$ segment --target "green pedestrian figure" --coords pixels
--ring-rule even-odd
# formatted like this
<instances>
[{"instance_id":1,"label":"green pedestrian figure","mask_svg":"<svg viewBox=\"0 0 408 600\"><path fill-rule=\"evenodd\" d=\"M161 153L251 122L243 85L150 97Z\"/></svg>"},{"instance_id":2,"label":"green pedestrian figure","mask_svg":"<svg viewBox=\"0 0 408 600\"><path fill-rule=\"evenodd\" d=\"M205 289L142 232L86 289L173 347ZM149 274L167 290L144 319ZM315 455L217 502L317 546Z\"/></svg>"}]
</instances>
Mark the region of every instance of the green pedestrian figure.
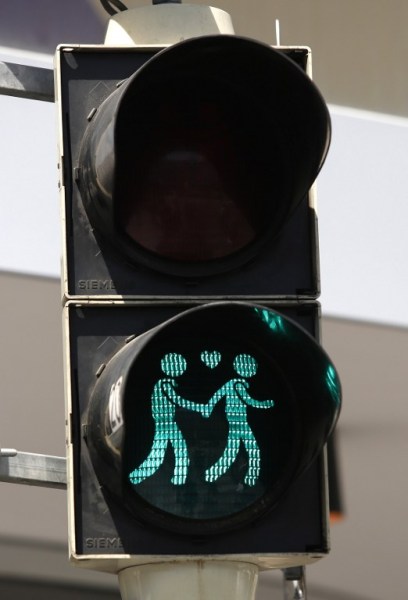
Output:
<instances>
[{"instance_id":1,"label":"green pedestrian figure","mask_svg":"<svg viewBox=\"0 0 408 600\"><path fill-rule=\"evenodd\" d=\"M174 473L171 482L175 485L183 485L186 480L190 461L186 442L175 420L176 405L189 409L196 409L196 405L184 399L177 394L177 382L174 378L182 375L187 367L186 361L182 355L174 353L169 353L164 356L161 362L162 371L168 377L161 379L155 384L152 395L152 414L155 424L155 433L150 453L140 466L133 470L128 476L131 483L137 485L153 475L163 463L168 446L172 446L175 459Z\"/></svg>"},{"instance_id":2,"label":"green pedestrian figure","mask_svg":"<svg viewBox=\"0 0 408 600\"><path fill-rule=\"evenodd\" d=\"M205 407L201 408L203 416L209 417L215 405L224 397L226 402L225 407L225 412L229 430L226 447L221 457L209 468L205 472L205 479L209 482L215 481L225 473L231 467L237 456L242 441L248 456L248 467L244 483L250 486L254 486L259 478L260 470L260 449L247 420L247 405L252 407L266 409L274 407L274 400L259 401L252 398L247 391L249 386L247 378L252 377L256 374L258 366L257 361L249 354L239 354L234 360L233 366L236 372L241 378L234 378L227 382L214 394Z\"/></svg>"}]
</instances>

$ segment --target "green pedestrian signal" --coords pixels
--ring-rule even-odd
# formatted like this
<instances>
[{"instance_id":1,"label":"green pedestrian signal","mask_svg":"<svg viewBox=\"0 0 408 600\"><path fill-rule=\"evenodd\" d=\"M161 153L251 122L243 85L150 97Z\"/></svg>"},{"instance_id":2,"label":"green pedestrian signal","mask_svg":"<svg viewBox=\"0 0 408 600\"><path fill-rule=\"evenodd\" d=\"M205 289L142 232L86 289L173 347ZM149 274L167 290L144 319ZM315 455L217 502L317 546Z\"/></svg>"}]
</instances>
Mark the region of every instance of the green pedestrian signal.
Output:
<instances>
[{"instance_id":1,"label":"green pedestrian signal","mask_svg":"<svg viewBox=\"0 0 408 600\"><path fill-rule=\"evenodd\" d=\"M225 449L221 457L205 471L205 481L215 481L229 469L237 457L242 441L248 456L248 467L244 482L252 486L258 481L260 467L260 450L248 423L245 405L261 408L271 408L274 404L273 399L261 402L252 399L247 390L249 385L246 378L254 376L257 370L257 362L251 355L241 354L234 359L234 370L245 379L232 379L215 392L207 404L191 402L179 396L176 391L177 381L173 379L161 379L155 384L152 396L152 414L155 424L155 432L152 447L148 456L143 463L129 474L129 479L132 484L138 484L154 474L163 463L168 446L172 445L175 461L174 475L170 481L175 485L185 484L190 460L185 440L175 421L177 406L198 412L205 418L209 418L215 406L221 399L225 397L225 412L228 425L228 436ZM172 378L180 376L185 372L187 365L184 357L176 353L169 353L162 359L161 364L164 374ZM207 367L215 368L221 360L221 353L204 351L201 355ZM218 357L214 363L214 356Z\"/></svg>"},{"instance_id":2,"label":"green pedestrian signal","mask_svg":"<svg viewBox=\"0 0 408 600\"><path fill-rule=\"evenodd\" d=\"M174 353L169 353L162 359L161 366L163 373L169 377L161 379L154 385L151 401L152 415L154 422L155 431L152 446L149 454L142 464L131 472L128 476L131 483L137 485L153 475L163 463L169 444L172 448L175 462L174 473L170 483L176 485L181 485L185 484L188 468L190 461L188 449L184 438L176 422L176 405L188 408L189 403L178 395L176 389L177 383L175 378L183 374L186 368L186 361L181 355Z\"/></svg>"},{"instance_id":3,"label":"green pedestrian signal","mask_svg":"<svg viewBox=\"0 0 408 600\"><path fill-rule=\"evenodd\" d=\"M203 410L204 416L209 416L217 402L225 398L225 413L228 424L228 435L225 449L222 455L205 473L205 481L216 481L229 469L236 459L242 442L247 454L248 465L244 480L245 485L254 486L259 479L261 458L259 446L248 422L246 406L265 409L271 408L275 405L273 400L258 401L252 398L248 392L249 384L247 378L253 377L257 371L257 362L251 355L241 354L234 359L234 371L243 378L231 379L215 392L208 404L208 408Z\"/></svg>"},{"instance_id":4,"label":"green pedestrian signal","mask_svg":"<svg viewBox=\"0 0 408 600\"><path fill-rule=\"evenodd\" d=\"M205 535L232 529L277 506L290 485L305 469L322 448L336 420L339 408L340 389L334 366L315 341L292 321L273 310L246 303L212 303L188 310L125 345L107 364L95 383L86 420L87 441L98 478L134 515L151 523L159 523L171 530ZM108 465L115 462L118 475L113 479ZM101 462L101 446L107 461Z\"/></svg>"}]
</instances>

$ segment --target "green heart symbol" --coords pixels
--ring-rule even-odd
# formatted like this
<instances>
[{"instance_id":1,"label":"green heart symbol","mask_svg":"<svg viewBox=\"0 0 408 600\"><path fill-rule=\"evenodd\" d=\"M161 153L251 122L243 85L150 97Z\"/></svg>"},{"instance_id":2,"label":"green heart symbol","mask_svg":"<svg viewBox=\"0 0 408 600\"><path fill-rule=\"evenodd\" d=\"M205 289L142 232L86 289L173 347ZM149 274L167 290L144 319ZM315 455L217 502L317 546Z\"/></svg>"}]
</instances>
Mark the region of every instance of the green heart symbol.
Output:
<instances>
[{"instance_id":1,"label":"green heart symbol","mask_svg":"<svg viewBox=\"0 0 408 600\"><path fill-rule=\"evenodd\" d=\"M203 351L201 354L201 359L204 364L208 367L212 369L216 367L220 363L221 357L221 353L217 351Z\"/></svg>"}]
</instances>

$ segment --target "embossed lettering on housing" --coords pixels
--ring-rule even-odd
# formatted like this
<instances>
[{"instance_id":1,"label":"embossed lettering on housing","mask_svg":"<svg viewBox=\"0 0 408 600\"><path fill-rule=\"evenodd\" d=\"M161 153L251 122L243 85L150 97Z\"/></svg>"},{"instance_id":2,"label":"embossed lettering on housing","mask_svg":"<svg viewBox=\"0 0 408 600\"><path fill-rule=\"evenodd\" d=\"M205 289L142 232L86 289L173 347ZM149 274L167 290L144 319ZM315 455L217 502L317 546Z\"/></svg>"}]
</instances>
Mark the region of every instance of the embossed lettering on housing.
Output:
<instances>
[{"instance_id":1,"label":"embossed lettering on housing","mask_svg":"<svg viewBox=\"0 0 408 600\"><path fill-rule=\"evenodd\" d=\"M116 549L119 548L123 548L122 540L118 537L89 537L85 539L85 544L86 548L91 549L107 549L112 548Z\"/></svg>"},{"instance_id":2,"label":"embossed lettering on housing","mask_svg":"<svg viewBox=\"0 0 408 600\"><path fill-rule=\"evenodd\" d=\"M115 290L115 286L113 281L108 279L106 280L92 279L87 280L78 280L78 288L81 290Z\"/></svg>"}]
</instances>

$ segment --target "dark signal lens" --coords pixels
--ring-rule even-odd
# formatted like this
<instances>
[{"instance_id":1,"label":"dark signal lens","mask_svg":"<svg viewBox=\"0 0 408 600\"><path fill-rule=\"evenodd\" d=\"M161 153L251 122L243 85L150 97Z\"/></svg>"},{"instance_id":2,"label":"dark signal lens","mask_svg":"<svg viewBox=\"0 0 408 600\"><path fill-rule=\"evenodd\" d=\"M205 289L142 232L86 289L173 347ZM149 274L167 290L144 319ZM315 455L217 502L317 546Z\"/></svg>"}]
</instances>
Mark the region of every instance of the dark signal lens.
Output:
<instances>
[{"instance_id":1,"label":"dark signal lens","mask_svg":"<svg viewBox=\"0 0 408 600\"><path fill-rule=\"evenodd\" d=\"M154 55L107 97L96 110L82 140L79 160L78 181L85 209L95 233L120 252L127 262L174 276L196 278L228 273L255 259L263 247L272 244L292 214L305 198L324 160L330 138L330 121L326 105L308 76L289 58L265 45L247 39L230 36L206 36L177 44Z\"/></svg>"},{"instance_id":2,"label":"dark signal lens","mask_svg":"<svg viewBox=\"0 0 408 600\"><path fill-rule=\"evenodd\" d=\"M226 257L240 251L258 238L263 231L271 204L270 199L260 194L254 165L249 158L251 143L244 126L237 131L237 122L241 121L243 107L232 104L231 95L220 89L216 96L191 97L184 104L180 97L166 103L164 107L155 106L154 101L145 117L149 127L148 147L143 147L143 152L127 143L123 144L134 161L133 169L129 163L118 180L120 192L117 196L117 217L119 226L131 240L146 250L170 260L190 262L203 262ZM132 125L123 129L124 139L132 139ZM140 132L140 122L136 127Z\"/></svg>"}]
</instances>

